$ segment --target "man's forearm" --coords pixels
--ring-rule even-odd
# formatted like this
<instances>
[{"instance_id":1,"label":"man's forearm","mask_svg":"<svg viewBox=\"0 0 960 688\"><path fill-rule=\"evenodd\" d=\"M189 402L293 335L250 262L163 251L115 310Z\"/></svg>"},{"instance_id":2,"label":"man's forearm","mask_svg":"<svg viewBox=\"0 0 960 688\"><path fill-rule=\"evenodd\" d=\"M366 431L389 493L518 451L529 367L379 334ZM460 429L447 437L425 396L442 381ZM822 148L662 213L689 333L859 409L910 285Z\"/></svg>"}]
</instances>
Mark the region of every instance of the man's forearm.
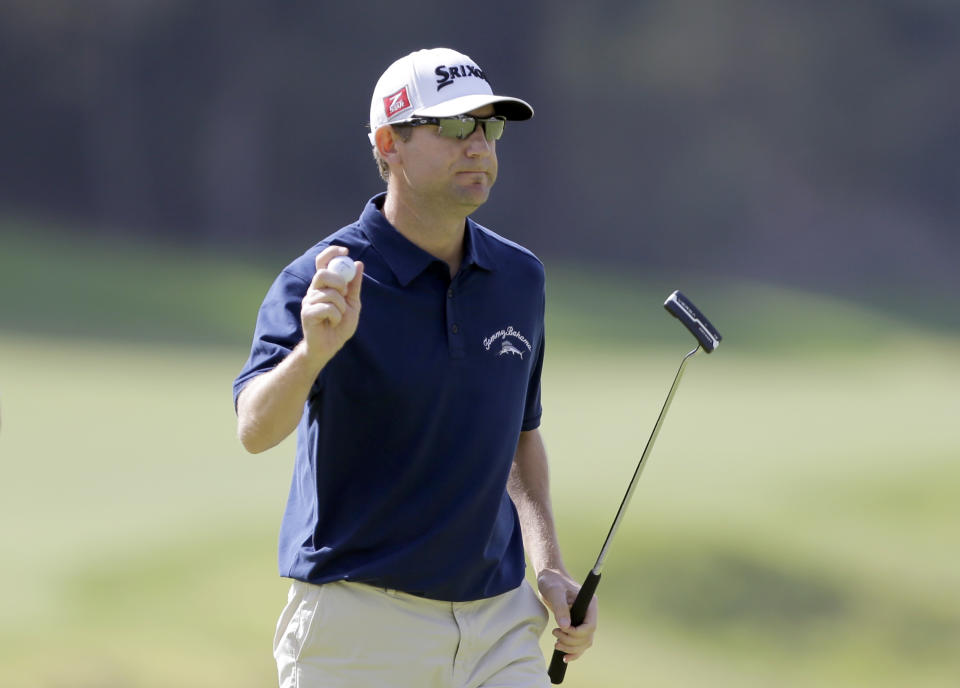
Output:
<instances>
[{"instance_id":1,"label":"man's forearm","mask_svg":"<svg viewBox=\"0 0 960 688\"><path fill-rule=\"evenodd\" d=\"M518 511L526 550L534 570L538 576L545 569L552 569L566 574L556 533L549 491L549 476L546 451L539 430L521 433L508 484L508 491Z\"/></svg>"},{"instance_id":2,"label":"man's forearm","mask_svg":"<svg viewBox=\"0 0 960 688\"><path fill-rule=\"evenodd\" d=\"M313 357L308 354L305 344L301 342L277 367L252 379L240 393L237 404L238 422L238 435L243 446L251 453L260 453L278 444L295 429L300 419L311 388L317 376L329 359Z\"/></svg>"}]
</instances>

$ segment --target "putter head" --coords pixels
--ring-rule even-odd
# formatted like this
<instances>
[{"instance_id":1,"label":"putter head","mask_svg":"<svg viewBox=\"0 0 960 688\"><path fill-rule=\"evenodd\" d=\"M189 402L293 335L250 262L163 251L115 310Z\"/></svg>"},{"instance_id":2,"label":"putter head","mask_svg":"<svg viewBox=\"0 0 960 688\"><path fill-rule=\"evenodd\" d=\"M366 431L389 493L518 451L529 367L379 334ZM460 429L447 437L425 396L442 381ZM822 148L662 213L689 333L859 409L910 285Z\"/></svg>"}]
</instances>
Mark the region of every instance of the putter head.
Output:
<instances>
[{"instance_id":1,"label":"putter head","mask_svg":"<svg viewBox=\"0 0 960 688\"><path fill-rule=\"evenodd\" d=\"M713 352L719 345L722 338L720 334L710 322L696 307L692 302L679 291L674 291L666 300L664 304L665 309L681 321L684 325L696 338L702 347L708 354Z\"/></svg>"}]
</instances>

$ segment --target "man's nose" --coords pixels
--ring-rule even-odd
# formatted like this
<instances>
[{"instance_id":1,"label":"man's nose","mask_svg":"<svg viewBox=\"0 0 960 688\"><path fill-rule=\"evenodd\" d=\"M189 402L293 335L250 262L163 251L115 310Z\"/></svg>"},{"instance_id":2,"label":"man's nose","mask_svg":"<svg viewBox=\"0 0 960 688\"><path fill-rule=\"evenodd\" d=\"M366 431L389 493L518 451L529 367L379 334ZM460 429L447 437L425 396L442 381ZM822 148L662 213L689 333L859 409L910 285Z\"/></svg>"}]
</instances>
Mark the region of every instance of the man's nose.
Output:
<instances>
[{"instance_id":1,"label":"man's nose","mask_svg":"<svg viewBox=\"0 0 960 688\"><path fill-rule=\"evenodd\" d=\"M474 131L466 138L467 144L466 151L468 156L477 157L490 154L493 149L494 142L487 140L483 126L478 123Z\"/></svg>"}]
</instances>

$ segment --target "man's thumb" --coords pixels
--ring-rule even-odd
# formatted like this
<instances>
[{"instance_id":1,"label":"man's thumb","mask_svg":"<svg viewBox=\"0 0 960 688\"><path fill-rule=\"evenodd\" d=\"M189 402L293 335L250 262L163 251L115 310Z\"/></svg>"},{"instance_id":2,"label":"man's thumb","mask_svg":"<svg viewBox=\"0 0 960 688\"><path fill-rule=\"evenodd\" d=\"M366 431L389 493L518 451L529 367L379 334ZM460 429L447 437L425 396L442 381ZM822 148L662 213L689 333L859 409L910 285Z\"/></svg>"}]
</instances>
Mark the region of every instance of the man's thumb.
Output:
<instances>
[{"instance_id":1,"label":"man's thumb","mask_svg":"<svg viewBox=\"0 0 960 688\"><path fill-rule=\"evenodd\" d=\"M567 630L570 626L571 621L570 616L570 611L565 591L558 587L554 587L549 590L547 597L547 601L553 612L558 624L563 630Z\"/></svg>"}]
</instances>

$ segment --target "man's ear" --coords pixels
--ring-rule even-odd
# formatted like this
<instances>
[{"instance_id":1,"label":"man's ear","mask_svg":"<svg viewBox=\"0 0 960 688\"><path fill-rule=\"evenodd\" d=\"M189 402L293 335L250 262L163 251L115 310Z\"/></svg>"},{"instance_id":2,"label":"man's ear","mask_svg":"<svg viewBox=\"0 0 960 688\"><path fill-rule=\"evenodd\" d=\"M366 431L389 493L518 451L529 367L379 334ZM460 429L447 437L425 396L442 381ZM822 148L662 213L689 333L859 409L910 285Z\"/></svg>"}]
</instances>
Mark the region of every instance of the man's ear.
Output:
<instances>
[{"instance_id":1,"label":"man's ear","mask_svg":"<svg viewBox=\"0 0 960 688\"><path fill-rule=\"evenodd\" d=\"M399 153L397 146L397 140L391 127L389 126L383 126L376 131L375 136L375 140L376 146L381 156L388 164L392 164L398 159Z\"/></svg>"}]
</instances>

